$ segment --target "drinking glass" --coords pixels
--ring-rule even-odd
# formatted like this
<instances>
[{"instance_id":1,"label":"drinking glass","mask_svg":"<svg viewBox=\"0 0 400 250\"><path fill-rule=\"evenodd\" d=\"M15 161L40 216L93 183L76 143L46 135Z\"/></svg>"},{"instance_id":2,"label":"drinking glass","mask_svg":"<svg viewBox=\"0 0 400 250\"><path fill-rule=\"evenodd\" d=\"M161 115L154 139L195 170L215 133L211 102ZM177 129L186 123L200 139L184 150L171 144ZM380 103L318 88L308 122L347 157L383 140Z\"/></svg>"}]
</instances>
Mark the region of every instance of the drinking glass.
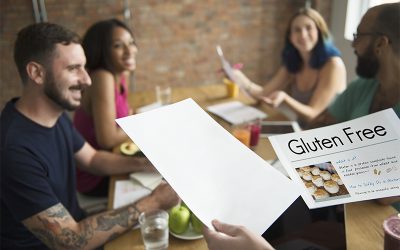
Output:
<instances>
[{"instance_id":1,"label":"drinking glass","mask_svg":"<svg viewBox=\"0 0 400 250\"><path fill-rule=\"evenodd\" d=\"M250 147L254 147L257 146L259 140L261 129L261 120L258 119L250 123L250 134L251 132L250 141Z\"/></svg>"},{"instance_id":2,"label":"drinking glass","mask_svg":"<svg viewBox=\"0 0 400 250\"><path fill-rule=\"evenodd\" d=\"M396 250L400 249L400 214L395 214L386 219L383 223L384 235L384 250Z\"/></svg>"},{"instance_id":3,"label":"drinking glass","mask_svg":"<svg viewBox=\"0 0 400 250\"><path fill-rule=\"evenodd\" d=\"M161 104L162 105L167 105L171 103L171 96L172 92L171 87L167 86L156 86L156 94L157 102Z\"/></svg>"},{"instance_id":4,"label":"drinking glass","mask_svg":"<svg viewBox=\"0 0 400 250\"><path fill-rule=\"evenodd\" d=\"M237 84L226 78L224 78L223 81L226 86L227 94L228 97L230 98L234 98L238 97L239 93L239 86Z\"/></svg>"},{"instance_id":5,"label":"drinking glass","mask_svg":"<svg viewBox=\"0 0 400 250\"><path fill-rule=\"evenodd\" d=\"M251 134L250 129L248 124L237 124L239 125L234 125L232 128L232 132L233 136L243 143L245 145L248 147L250 146L250 142Z\"/></svg>"},{"instance_id":6,"label":"drinking glass","mask_svg":"<svg viewBox=\"0 0 400 250\"><path fill-rule=\"evenodd\" d=\"M169 241L168 215L168 214L165 210L154 210L147 212L142 212L139 217L140 228L142 237L146 250L163 250L168 249Z\"/></svg>"}]
</instances>

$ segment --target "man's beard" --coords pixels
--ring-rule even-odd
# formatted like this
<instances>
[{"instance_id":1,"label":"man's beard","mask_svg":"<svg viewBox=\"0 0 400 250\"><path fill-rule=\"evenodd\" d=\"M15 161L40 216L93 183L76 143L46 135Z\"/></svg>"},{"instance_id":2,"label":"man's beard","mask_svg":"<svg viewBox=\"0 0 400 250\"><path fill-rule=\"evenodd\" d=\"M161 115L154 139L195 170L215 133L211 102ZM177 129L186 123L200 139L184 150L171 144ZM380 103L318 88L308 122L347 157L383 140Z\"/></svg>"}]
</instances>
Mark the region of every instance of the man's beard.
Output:
<instances>
[{"instance_id":1,"label":"man's beard","mask_svg":"<svg viewBox=\"0 0 400 250\"><path fill-rule=\"evenodd\" d=\"M357 55L358 62L357 63L356 72L360 77L367 78L374 78L377 74L379 67L380 66L378 61L377 58L373 52L373 50L372 46L373 45L369 46L365 53L362 55Z\"/></svg>"},{"instance_id":2,"label":"man's beard","mask_svg":"<svg viewBox=\"0 0 400 250\"><path fill-rule=\"evenodd\" d=\"M61 90L57 87L59 86L56 81L53 74L49 71L47 71L47 73L44 85L44 91L48 98L64 109L70 111L74 111L78 106L74 105L67 100L67 99L63 97Z\"/></svg>"}]
</instances>

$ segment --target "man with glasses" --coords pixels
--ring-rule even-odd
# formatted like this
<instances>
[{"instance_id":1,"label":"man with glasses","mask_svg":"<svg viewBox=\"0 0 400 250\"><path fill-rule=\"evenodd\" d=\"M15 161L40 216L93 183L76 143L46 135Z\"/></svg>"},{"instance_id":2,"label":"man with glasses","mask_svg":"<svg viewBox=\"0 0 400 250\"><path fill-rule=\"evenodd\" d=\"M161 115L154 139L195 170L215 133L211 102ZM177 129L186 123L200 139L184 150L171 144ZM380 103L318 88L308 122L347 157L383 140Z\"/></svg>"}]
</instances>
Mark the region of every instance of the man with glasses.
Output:
<instances>
[{"instance_id":1,"label":"man with glasses","mask_svg":"<svg viewBox=\"0 0 400 250\"><path fill-rule=\"evenodd\" d=\"M360 78L351 83L343 94L338 97L335 101L328 109L315 119L313 126L324 126L353 119L372 113L392 107L400 118L400 30L399 26L400 20L400 3L388 4L380 5L370 9L363 17L354 36L353 46L357 59L357 64L356 71Z\"/></svg>"},{"instance_id":2,"label":"man with glasses","mask_svg":"<svg viewBox=\"0 0 400 250\"><path fill-rule=\"evenodd\" d=\"M328 125L349 120L392 107L400 118L400 3L394 3L381 5L371 8L363 17L354 36L353 46L358 60L356 71L360 78L351 83L344 93L340 95L328 109L315 119L313 127ZM261 249L265 250L273 248L262 237L251 232L242 226L230 225L216 221L212 221L216 231L212 231L208 229L204 229L204 235L210 250L216 250L233 249L237 250L246 249ZM384 204L388 204L400 200L400 197L390 197L379 201ZM217 233L221 232L225 234Z\"/></svg>"}]
</instances>

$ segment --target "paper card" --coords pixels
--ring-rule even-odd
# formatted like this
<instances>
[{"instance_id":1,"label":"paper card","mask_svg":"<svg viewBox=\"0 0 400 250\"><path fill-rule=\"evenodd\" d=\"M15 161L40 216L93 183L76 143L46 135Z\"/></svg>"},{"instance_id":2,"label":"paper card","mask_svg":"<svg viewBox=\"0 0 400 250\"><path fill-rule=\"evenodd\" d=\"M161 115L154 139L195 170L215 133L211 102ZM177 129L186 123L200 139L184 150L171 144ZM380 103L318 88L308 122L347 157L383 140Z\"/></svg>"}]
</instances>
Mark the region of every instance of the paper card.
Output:
<instances>
[{"instance_id":1,"label":"paper card","mask_svg":"<svg viewBox=\"0 0 400 250\"><path fill-rule=\"evenodd\" d=\"M119 125L140 148L160 173L204 224L212 229L211 220L218 219L224 222L243 225L260 235L270 226L299 195L297 187L288 179L234 137L214 120L200 107L191 98L183 101L154 110L116 120Z\"/></svg>"},{"instance_id":2,"label":"paper card","mask_svg":"<svg viewBox=\"0 0 400 250\"><path fill-rule=\"evenodd\" d=\"M162 177L159 173L145 172L136 172L130 174L130 179L134 180L141 184L143 186L151 190L154 190L162 181Z\"/></svg>"},{"instance_id":3,"label":"paper card","mask_svg":"<svg viewBox=\"0 0 400 250\"><path fill-rule=\"evenodd\" d=\"M233 72L233 69L230 63L225 59L222 49L220 45L217 45L216 48L217 53L221 61L221 64L224 71L230 80L231 80L237 84L242 92L247 95L249 95L246 89L246 87L239 78L238 80L237 78Z\"/></svg>"},{"instance_id":4,"label":"paper card","mask_svg":"<svg viewBox=\"0 0 400 250\"><path fill-rule=\"evenodd\" d=\"M347 122L321 128L276 136L269 137L275 151L292 180L296 181L303 191L302 196L308 207L313 208L386 197L400 195L400 120L392 109L382 111Z\"/></svg>"},{"instance_id":5,"label":"paper card","mask_svg":"<svg viewBox=\"0 0 400 250\"><path fill-rule=\"evenodd\" d=\"M222 118L228 122L232 124L239 124L247 122L258 119L264 119L268 116L265 113L253 107L244 104L238 101L230 101L232 102L227 102L209 106L208 106L206 110Z\"/></svg>"},{"instance_id":6,"label":"paper card","mask_svg":"<svg viewBox=\"0 0 400 250\"><path fill-rule=\"evenodd\" d=\"M132 180L118 180L120 181L116 181L115 186L113 209L115 209L132 203L150 194L151 190L143 186L139 183Z\"/></svg>"}]
</instances>

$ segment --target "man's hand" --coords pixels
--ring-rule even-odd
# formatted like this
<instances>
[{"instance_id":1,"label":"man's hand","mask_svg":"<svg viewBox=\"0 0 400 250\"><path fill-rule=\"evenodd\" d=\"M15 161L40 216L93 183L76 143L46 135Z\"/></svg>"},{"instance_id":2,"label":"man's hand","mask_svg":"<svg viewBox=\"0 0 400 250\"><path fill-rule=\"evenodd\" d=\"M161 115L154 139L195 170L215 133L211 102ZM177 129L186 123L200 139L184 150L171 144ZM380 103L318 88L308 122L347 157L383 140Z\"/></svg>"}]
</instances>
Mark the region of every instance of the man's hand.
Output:
<instances>
[{"instance_id":1,"label":"man's hand","mask_svg":"<svg viewBox=\"0 0 400 250\"><path fill-rule=\"evenodd\" d=\"M169 184L165 183L167 182L162 182L148 197L144 198L137 203L137 205L138 209L142 212L147 211L154 209L160 209L167 210L179 203L180 199L179 197Z\"/></svg>"}]
</instances>

